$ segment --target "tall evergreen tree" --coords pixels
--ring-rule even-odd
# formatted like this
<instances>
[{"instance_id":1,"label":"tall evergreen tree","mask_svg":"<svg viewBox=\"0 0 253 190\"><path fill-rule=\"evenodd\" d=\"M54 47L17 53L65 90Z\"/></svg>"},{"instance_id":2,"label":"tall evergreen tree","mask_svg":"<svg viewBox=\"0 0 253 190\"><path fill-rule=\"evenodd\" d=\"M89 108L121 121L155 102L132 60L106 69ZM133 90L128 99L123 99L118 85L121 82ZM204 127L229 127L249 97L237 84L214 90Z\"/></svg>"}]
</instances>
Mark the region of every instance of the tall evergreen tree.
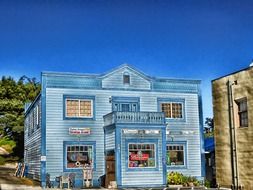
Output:
<instances>
[{"instance_id":1,"label":"tall evergreen tree","mask_svg":"<svg viewBox=\"0 0 253 190\"><path fill-rule=\"evenodd\" d=\"M11 77L7 77L3 76L0 82L0 137L2 140L5 139L5 143L7 143L13 144L14 141L16 145L12 151L13 156L19 156L21 159L23 155L24 131L24 105L26 102L30 102L34 100L40 91L40 85L35 78L30 78L26 76L22 76L17 82ZM0 146L4 143L2 142Z\"/></svg>"}]
</instances>

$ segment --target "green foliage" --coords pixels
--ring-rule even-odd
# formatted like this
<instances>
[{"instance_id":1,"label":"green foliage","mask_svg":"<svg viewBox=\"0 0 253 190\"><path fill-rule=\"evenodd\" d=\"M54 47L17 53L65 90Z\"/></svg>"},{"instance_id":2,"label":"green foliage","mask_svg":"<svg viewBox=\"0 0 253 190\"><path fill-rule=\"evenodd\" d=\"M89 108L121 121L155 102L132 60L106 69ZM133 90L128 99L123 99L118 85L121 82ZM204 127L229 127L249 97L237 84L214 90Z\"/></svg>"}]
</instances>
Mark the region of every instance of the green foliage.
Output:
<instances>
[{"instance_id":1,"label":"green foliage","mask_svg":"<svg viewBox=\"0 0 253 190\"><path fill-rule=\"evenodd\" d=\"M214 131L213 133L214 129L214 125L213 118L205 118L205 122L204 135L205 138L213 137L214 135Z\"/></svg>"},{"instance_id":2,"label":"green foliage","mask_svg":"<svg viewBox=\"0 0 253 190\"><path fill-rule=\"evenodd\" d=\"M200 184L200 183L197 179L196 177L190 176L185 176L181 173L177 172L172 172L167 175L167 180L169 185L179 185L190 186L194 185L195 186L199 186Z\"/></svg>"},{"instance_id":3,"label":"green foliage","mask_svg":"<svg viewBox=\"0 0 253 190\"><path fill-rule=\"evenodd\" d=\"M206 179L204 183L205 187L210 188L211 186L211 182L207 180Z\"/></svg>"},{"instance_id":4,"label":"green foliage","mask_svg":"<svg viewBox=\"0 0 253 190\"><path fill-rule=\"evenodd\" d=\"M4 141L8 141L8 143L0 145L1 146L5 146L5 148L13 152L13 156L17 156L22 157L23 155L23 148L24 114L24 105L26 102L30 102L34 100L40 91L40 84L37 83L35 78L29 78L23 75L17 82L11 77L5 77L4 75L0 81L0 138L4 139Z\"/></svg>"},{"instance_id":5,"label":"green foliage","mask_svg":"<svg viewBox=\"0 0 253 190\"><path fill-rule=\"evenodd\" d=\"M4 165L5 163L5 158L1 156L0 157L0 165Z\"/></svg>"},{"instance_id":6,"label":"green foliage","mask_svg":"<svg viewBox=\"0 0 253 190\"><path fill-rule=\"evenodd\" d=\"M171 172L167 177L168 184L177 185L183 184L183 174L176 172Z\"/></svg>"},{"instance_id":7,"label":"green foliage","mask_svg":"<svg viewBox=\"0 0 253 190\"><path fill-rule=\"evenodd\" d=\"M0 141L0 147L4 148L7 152L12 153L13 149L16 145L16 142L13 140L12 140L5 136L6 137L1 138Z\"/></svg>"}]
</instances>

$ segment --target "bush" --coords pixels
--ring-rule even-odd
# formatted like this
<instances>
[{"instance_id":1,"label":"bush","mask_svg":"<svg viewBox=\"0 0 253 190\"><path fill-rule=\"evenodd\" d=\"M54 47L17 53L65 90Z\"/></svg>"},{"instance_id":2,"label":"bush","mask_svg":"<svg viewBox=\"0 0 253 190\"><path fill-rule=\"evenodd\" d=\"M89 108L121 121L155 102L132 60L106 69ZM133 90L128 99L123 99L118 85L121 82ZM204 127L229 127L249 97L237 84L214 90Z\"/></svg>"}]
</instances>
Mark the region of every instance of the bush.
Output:
<instances>
[{"instance_id":1,"label":"bush","mask_svg":"<svg viewBox=\"0 0 253 190\"><path fill-rule=\"evenodd\" d=\"M5 163L5 158L1 156L0 157L0 165L4 165Z\"/></svg>"},{"instance_id":2,"label":"bush","mask_svg":"<svg viewBox=\"0 0 253 190\"><path fill-rule=\"evenodd\" d=\"M211 186L211 182L206 179L205 180L204 184L206 188L207 187L210 188Z\"/></svg>"},{"instance_id":3,"label":"bush","mask_svg":"<svg viewBox=\"0 0 253 190\"><path fill-rule=\"evenodd\" d=\"M197 179L196 177L190 176L185 176L181 173L177 172L172 172L168 174L167 179L169 185L176 185L193 186L199 186L200 184L200 183Z\"/></svg>"},{"instance_id":4,"label":"bush","mask_svg":"<svg viewBox=\"0 0 253 190\"><path fill-rule=\"evenodd\" d=\"M176 172L171 172L167 177L168 184L174 185L178 185L183 184L183 174Z\"/></svg>"},{"instance_id":5,"label":"bush","mask_svg":"<svg viewBox=\"0 0 253 190\"><path fill-rule=\"evenodd\" d=\"M7 152L12 153L13 149L16 145L15 141L11 140L7 137L3 137L5 138L0 139L0 147L4 148Z\"/></svg>"}]
</instances>

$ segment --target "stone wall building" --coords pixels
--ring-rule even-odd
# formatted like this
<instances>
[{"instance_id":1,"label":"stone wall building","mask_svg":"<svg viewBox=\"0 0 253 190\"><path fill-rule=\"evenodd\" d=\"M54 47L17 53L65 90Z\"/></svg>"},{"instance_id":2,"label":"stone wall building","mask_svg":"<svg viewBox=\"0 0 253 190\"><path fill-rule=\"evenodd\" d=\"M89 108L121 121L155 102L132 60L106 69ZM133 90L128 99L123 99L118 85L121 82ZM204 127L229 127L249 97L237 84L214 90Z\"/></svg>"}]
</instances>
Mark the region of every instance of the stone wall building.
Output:
<instances>
[{"instance_id":1,"label":"stone wall building","mask_svg":"<svg viewBox=\"0 0 253 190\"><path fill-rule=\"evenodd\" d=\"M214 115L215 137L216 174L217 184L224 187L229 187L234 186L234 189L239 189L243 187L248 190L253 189L253 69L252 65L250 67L214 80L212 82L213 107Z\"/></svg>"}]
</instances>

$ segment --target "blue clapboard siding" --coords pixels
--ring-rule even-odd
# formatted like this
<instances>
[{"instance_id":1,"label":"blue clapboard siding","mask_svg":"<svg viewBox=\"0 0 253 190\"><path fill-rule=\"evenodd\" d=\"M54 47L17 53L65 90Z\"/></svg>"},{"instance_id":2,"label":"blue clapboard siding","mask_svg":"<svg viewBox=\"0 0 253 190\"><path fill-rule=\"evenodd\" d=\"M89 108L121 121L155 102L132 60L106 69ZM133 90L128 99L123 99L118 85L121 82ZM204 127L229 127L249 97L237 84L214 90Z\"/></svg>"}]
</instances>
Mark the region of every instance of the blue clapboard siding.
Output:
<instances>
[{"instance_id":1,"label":"blue clapboard siding","mask_svg":"<svg viewBox=\"0 0 253 190\"><path fill-rule=\"evenodd\" d=\"M95 78L94 76L90 75L91 76L86 76L79 74L73 74L48 73L43 73L44 76L47 76L47 79L46 83L47 87L54 87L61 88L59 87L66 88L88 88L92 89L97 88L95 89L101 88L101 79Z\"/></svg>"},{"instance_id":2,"label":"blue clapboard siding","mask_svg":"<svg viewBox=\"0 0 253 190\"><path fill-rule=\"evenodd\" d=\"M90 127L92 135L79 139L82 141L97 141L96 147L97 147L96 153L97 157L97 170L94 177L98 177L104 173L104 154L103 156L104 149L103 116L112 111L109 99L111 96L134 97L140 97L140 111L157 111L157 97L164 98L168 97L172 98L176 98L180 97L185 99L186 113L186 121L182 122L174 122L167 124L169 125L168 129L171 131L194 131L197 135L187 135L183 138L182 135L174 135L174 141L183 140L188 142L188 165L188 169L177 170L185 174L189 174L197 176L201 176L200 148L199 147L200 143L199 130L199 118L197 96L196 94L188 94L156 92L152 92L148 94L145 92L132 91L102 90L88 90L72 89L48 88L47 91L47 163L47 170L51 175L53 177L57 176L63 172L63 140L76 141L78 138L69 136L68 131L68 127ZM96 106L96 121L63 120L63 94L86 95L95 96Z\"/></svg>"},{"instance_id":3,"label":"blue clapboard siding","mask_svg":"<svg viewBox=\"0 0 253 190\"><path fill-rule=\"evenodd\" d=\"M34 103L30 105L29 109L26 109L25 117L24 134L24 162L28 167L28 176L35 179L40 180L40 168L41 170L40 164L40 160L41 152L40 154L41 146L41 101L40 96L39 96ZM38 115L37 114L36 106L39 106ZM38 120L39 118L38 126L36 123L37 117L39 117Z\"/></svg>"},{"instance_id":4,"label":"blue clapboard siding","mask_svg":"<svg viewBox=\"0 0 253 190\"><path fill-rule=\"evenodd\" d=\"M42 119L45 123L45 135L41 136L41 128L36 128L31 136L28 137L28 130L25 128L25 146L30 146L30 153L25 158L26 162L31 166L30 172L34 175L40 175L40 159L41 151L46 153L46 173L50 174L52 180L64 172L64 142L78 141L78 137L70 136L68 131L70 127L86 127L91 129L91 135L81 137L79 141L95 142L96 167L94 173L95 180L105 173L104 168L104 141L109 142L106 148L107 151L115 146L115 133L107 133L104 139L104 125L103 116L112 111L112 97L137 97L140 101L140 111L147 112L159 112L158 99L180 99L184 100L185 110L185 118L179 121L171 120L167 120L168 124L167 130L171 133L167 135L167 142L171 141L186 142L187 150L187 167L179 169L175 168L172 169L168 167L166 171L179 171L186 175L201 177L200 124L199 95L199 87L200 81L196 80L166 79L161 79L147 76L127 65L124 65L106 74L100 75L93 75L65 73L42 72L43 80L42 86L44 99L38 101L47 100L41 104L45 106L46 117ZM95 120L77 120L63 119L63 95L86 96L90 96L95 97ZM135 184L163 184L163 179L161 176L162 168L161 151L159 148L159 167L157 171L146 171L144 176L143 172L127 171L124 162L125 156L122 154L122 184L131 186ZM130 85L123 85L123 74L128 74L130 77ZM27 118L38 99L27 109L26 118ZM125 139L122 139L121 149L125 151ZM161 139L157 142L161 146ZM40 142L47 142L41 146Z\"/></svg>"},{"instance_id":5,"label":"blue clapboard siding","mask_svg":"<svg viewBox=\"0 0 253 190\"><path fill-rule=\"evenodd\" d=\"M137 73L132 71L131 69L127 67L124 67L112 73L102 80L102 87L112 89L112 88L117 89L126 89L124 88L143 90L150 90L151 86L151 82L141 76ZM130 78L130 85L124 85L123 82L123 74L125 73L129 74Z\"/></svg>"},{"instance_id":6,"label":"blue clapboard siding","mask_svg":"<svg viewBox=\"0 0 253 190\"><path fill-rule=\"evenodd\" d=\"M155 91L166 91L182 93L197 93L198 91L198 86L195 84L200 82L198 81L194 81L190 82L186 80L166 80L156 79L158 80L154 80L152 84L154 92Z\"/></svg>"},{"instance_id":7,"label":"blue clapboard siding","mask_svg":"<svg viewBox=\"0 0 253 190\"><path fill-rule=\"evenodd\" d=\"M105 147L106 151L109 150L115 149L115 131L113 131L110 133L105 134L105 140L106 146Z\"/></svg>"}]
</instances>

